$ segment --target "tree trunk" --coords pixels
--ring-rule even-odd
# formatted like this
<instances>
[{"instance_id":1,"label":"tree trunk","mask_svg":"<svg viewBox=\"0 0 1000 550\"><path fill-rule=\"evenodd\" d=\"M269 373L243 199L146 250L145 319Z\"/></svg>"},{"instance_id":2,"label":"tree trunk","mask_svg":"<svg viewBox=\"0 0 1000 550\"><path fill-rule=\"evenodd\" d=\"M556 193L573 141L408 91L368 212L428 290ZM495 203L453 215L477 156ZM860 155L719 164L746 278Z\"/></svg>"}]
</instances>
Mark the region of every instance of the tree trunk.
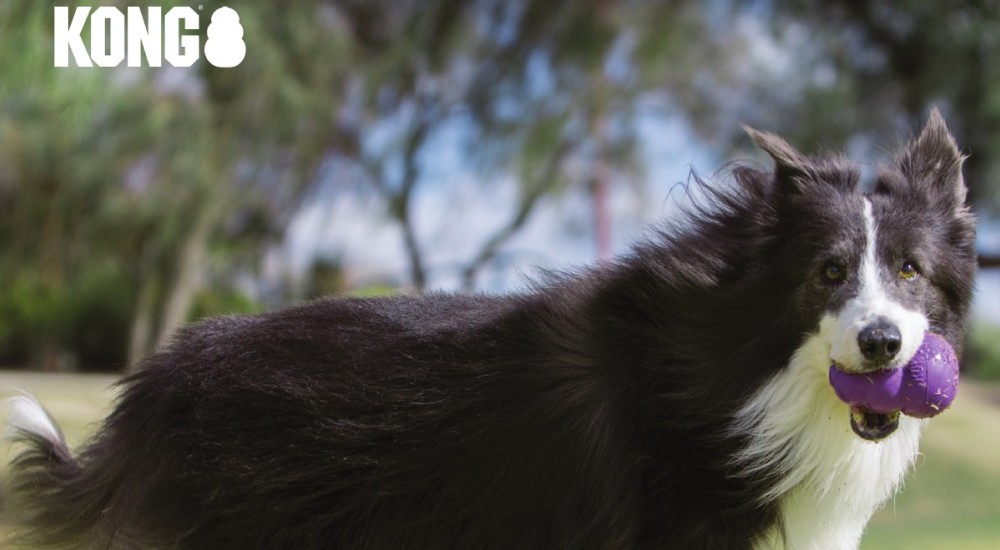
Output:
<instances>
[{"instance_id":1,"label":"tree trunk","mask_svg":"<svg viewBox=\"0 0 1000 550\"><path fill-rule=\"evenodd\" d=\"M161 346L166 343L176 330L185 324L196 294L202 287L202 279L204 263L207 254L208 242L219 205L210 198L199 213L194 225L181 247L176 264L176 272L163 304L162 314L158 329L157 346Z\"/></svg>"},{"instance_id":2,"label":"tree trunk","mask_svg":"<svg viewBox=\"0 0 1000 550\"><path fill-rule=\"evenodd\" d=\"M391 193L390 199L392 208L392 213L399 223L403 234L405 247L410 267L410 274L411 284L419 291L424 291L427 283L427 274L412 217L411 201L420 173L417 163L417 156L424 143L430 131L431 121L427 119L419 119L409 131L403 153L404 169L400 190L396 193ZM383 189L390 189L383 181L379 186Z\"/></svg>"},{"instance_id":3,"label":"tree trunk","mask_svg":"<svg viewBox=\"0 0 1000 550\"><path fill-rule=\"evenodd\" d=\"M147 273L141 283L133 317L129 342L126 369L130 371L135 369L141 360L152 351L156 310L156 284L151 280L151 276Z\"/></svg>"},{"instance_id":4,"label":"tree trunk","mask_svg":"<svg viewBox=\"0 0 1000 550\"><path fill-rule=\"evenodd\" d=\"M592 116L591 136L596 146L596 156L591 190L594 224L595 250L598 261L604 262L610 258L612 253L612 226L609 208L610 167L609 163L608 130L609 104L611 87L602 62L595 70L593 77L596 95L596 108ZM602 26L610 27L614 0L599 0L597 4L597 19Z\"/></svg>"}]
</instances>

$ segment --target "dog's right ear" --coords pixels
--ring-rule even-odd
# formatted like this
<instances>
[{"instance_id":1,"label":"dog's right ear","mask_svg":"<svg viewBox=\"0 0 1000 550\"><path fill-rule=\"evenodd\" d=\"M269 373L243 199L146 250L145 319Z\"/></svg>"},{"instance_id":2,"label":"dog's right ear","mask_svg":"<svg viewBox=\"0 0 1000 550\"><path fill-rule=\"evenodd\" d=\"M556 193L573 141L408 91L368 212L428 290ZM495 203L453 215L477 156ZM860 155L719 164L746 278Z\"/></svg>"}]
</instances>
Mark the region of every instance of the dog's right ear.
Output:
<instances>
[{"instance_id":1,"label":"dog's right ear","mask_svg":"<svg viewBox=\"0 0 1000 550\"><path fill-rule=\"evenodd\" d=\"M967 156L961 153L942 116L938 109L934 106L924 128L916 139L903 151L898 160L899 168L910 182L944 198L948 204L959 208L965 203L967 191L962 174L962 165Z\"/></svg>"},{"instance_id":2,"label":"dog's right ear","mask_svg":"<svg viewBox=\"0 0 1000 550\"><path fill-rule=\"evenodd\" d=\"M774 161L776 174L781 180L783 176L797 177L806 176L811 172L812 164L810 160L781 137L769 132L757 130L744 124L744 129L760 148L769 154Z\"/></svg>"}]
</instances>

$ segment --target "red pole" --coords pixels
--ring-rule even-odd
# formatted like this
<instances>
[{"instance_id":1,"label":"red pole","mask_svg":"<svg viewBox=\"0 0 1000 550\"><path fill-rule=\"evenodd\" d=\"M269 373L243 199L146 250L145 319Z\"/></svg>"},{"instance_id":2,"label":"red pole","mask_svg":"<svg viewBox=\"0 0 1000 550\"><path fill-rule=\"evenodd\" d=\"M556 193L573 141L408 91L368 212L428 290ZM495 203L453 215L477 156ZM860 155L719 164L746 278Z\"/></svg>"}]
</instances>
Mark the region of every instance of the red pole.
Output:
<instances>
[{"instance_id":1,"label":"red pole","mask_svg":"<svg viewBox=\"0 0 1000 550\"><path fill-rule=\"evenodd\" d=\"M604 114L600 116L598 135L599 151L596 163L593 183L591 191L593 208L595 247L596 256L599 261L607 261L611 256L611 222L608 203L609 199L609 167L605 155L603 125L604 127Z\"/></svg>"},{"instance_id":2,"label":"red pole","mask_svg":"<svg viewBox=\"0 0 1000 550\"><path fill-rule=\"evenodd\" d=\"M593 208L595 247L597 259L602 262L610 259L612 250L611 239L612 228L609 207L610 166L608 161L607 130L609 82L602 63L595 71L594 80L597 100L592 129L592 136L596 144L596 162L594 168L594 177L591 191ZM602 26L610 26L613 0L598 0L596 7L596 16Z\"/></svg>"}]
</instances>

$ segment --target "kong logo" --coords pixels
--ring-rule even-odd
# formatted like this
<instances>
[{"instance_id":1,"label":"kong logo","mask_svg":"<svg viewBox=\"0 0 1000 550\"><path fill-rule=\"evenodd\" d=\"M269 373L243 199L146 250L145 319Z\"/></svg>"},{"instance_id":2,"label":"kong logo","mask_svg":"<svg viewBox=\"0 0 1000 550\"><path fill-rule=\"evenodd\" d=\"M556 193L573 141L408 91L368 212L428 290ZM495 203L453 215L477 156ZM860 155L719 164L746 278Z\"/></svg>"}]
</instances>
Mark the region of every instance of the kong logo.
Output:
<instances>
[{"instance_id":1,"label":"kong logo","mask_svg":"<svg viewBox=\"0 0 1000 550\"><path fill-rule=\"evenodd\" d=\"M197 12L189 7L173 7L163 14L161 7L148 7L145 14L137 7L128 7L125 13L115 7L104 6L94 9L87 7L76 7L71 19L68 7L54 7L54 66L68 68L71 53L77 67L118 67L124 60L129 67L143 67L143 55L147 66L160 67L164 61L176 67L190 67L200 58L200 38L192 32L200 29L200 19ZM204 55L207 61L217 67L229 68L239 65L246 55L246 45L243 39L243 29L236 11L228 7L222 7L214 11L207 29L207 39L204 45ZM83 32L88 23L90 32L89 50L83 39Z\"/></svg>"}]
</instances>

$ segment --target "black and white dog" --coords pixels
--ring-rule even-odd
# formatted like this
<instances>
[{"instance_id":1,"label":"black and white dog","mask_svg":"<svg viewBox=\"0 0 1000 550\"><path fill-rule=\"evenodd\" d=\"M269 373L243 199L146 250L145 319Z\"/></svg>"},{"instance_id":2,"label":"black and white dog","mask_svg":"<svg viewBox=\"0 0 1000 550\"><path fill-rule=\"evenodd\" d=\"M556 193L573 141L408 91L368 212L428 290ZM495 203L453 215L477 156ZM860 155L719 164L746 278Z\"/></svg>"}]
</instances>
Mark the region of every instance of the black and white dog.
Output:
<instances>
[{"instance_id":1,"label":"black and white dog","mask_svg":"<svg viewBox=\"0 0 1000 550\"><path fill-rule=\"evenodd\" d=\"M892 495L916 457L923 421L870 413L855 421L827 383L830 363L855 371L901 365L911 359L926 329L940 334L961 351L976 264L974 221L965 202L961 154L936 110L920 135L878 173L872 190L862 191L858 166L842 158L807 158L774 134L749 131L777 165L773 172L744 167L734 169L732 188L703 188L709 199L684 222L662 228L615 262L547 279L526 294L509 296L430 295L398 298L323 300L264 315L213 319L188 328L125 381L115 409L92 441L73 456L45 410L28 396L14 398L9 431L28 448L15 459L5 505L25 542L49 547L221 549L662 549L739 548L855 549L871 514ZM864 342L875 324L887 345Z\"/></svg>"}]
</instances>

